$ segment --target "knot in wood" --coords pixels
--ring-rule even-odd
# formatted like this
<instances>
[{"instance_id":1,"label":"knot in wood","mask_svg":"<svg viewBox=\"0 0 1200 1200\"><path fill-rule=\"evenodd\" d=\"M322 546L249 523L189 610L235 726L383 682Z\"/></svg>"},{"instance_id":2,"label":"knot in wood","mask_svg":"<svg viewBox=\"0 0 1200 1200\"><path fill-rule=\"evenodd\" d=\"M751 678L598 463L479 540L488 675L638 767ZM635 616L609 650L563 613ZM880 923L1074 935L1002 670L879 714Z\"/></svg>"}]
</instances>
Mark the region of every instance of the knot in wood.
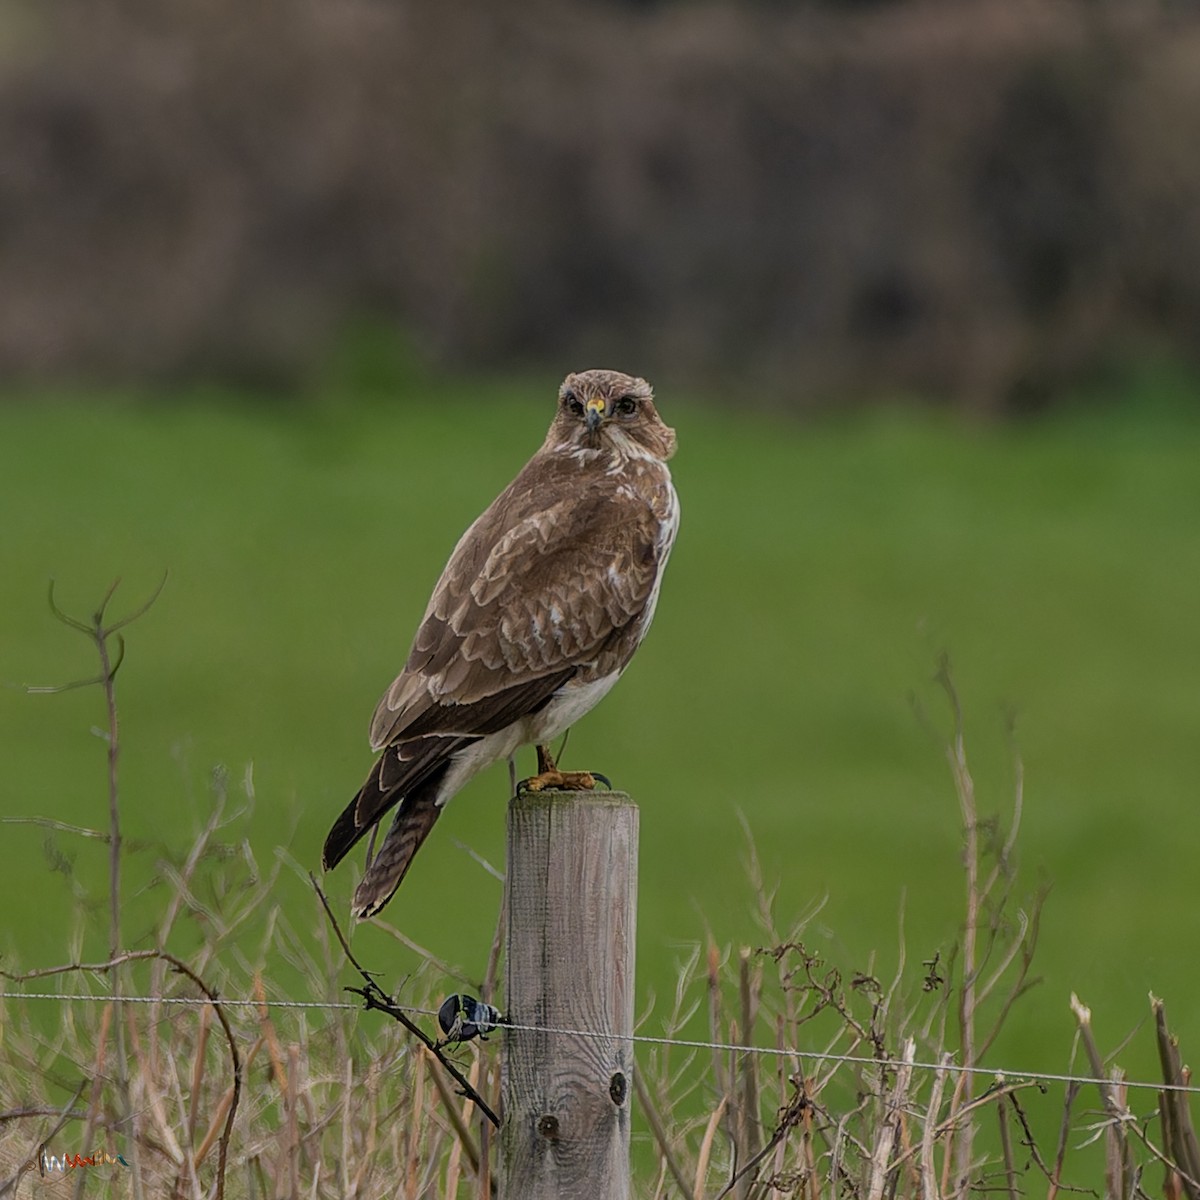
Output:
<instances>
[{"instance_id":1,"label":"knot in wood","mask_svg":"<svg viewBox=\"0 0 1200 1200\"><path fill-rule=\"evenodd\" d=\"M611 1077L609 1088L609 1094L612 1101L615 1105L619 1106L623 1104L626 1098L627 1092L627 1082L623 1073L619 1071Z\"/></svg>"},{"instance_id":2,"label":"knot in wood","mask_svg":"<svg viewBox=\"0 0 1200 1200\"><path fill-rule=\"evenodd\" d=\"M537 1130L540 1135L550 1141L558 1141L560 1136L559 1120L553 1114L545 1114L538 1119Z\"/></svg>"}]
</instances>

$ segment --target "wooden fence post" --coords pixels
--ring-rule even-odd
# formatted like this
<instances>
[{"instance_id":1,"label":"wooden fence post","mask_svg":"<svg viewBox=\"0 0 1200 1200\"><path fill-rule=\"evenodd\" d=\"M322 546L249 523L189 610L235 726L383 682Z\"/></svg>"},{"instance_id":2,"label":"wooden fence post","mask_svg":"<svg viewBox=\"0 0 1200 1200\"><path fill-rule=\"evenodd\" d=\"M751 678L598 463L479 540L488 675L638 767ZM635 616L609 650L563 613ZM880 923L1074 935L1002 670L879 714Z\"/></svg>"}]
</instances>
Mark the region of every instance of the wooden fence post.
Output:
<instances>
[{"instance_id":1,"label":"wooden fence post","mask_svg":"<svg viewBox=\"0 0 1200 1200\"><path fill-rule=\"evenodd\" d=\"M507 876L506 1013L514 1023L583 1031L592 1037L513 1029L504 1033L503 1124L504 1200L627 1200L630 1194L629 1142L633 1060L632 1045L636 917L638 810L627 794L611 792L543 792L514 797L509 806Z\"/></svg>"}]
</instances>

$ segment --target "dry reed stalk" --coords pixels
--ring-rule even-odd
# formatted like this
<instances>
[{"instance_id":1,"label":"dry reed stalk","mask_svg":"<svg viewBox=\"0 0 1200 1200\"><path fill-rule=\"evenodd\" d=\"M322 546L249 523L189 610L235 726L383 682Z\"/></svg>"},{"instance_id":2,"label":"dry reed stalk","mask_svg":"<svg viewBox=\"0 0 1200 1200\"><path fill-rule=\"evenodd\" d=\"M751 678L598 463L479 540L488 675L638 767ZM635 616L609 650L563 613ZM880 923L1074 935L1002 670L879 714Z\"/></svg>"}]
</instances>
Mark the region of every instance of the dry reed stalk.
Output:
<instances>
[{"instance_id":1,"label":"dry reed stalk","mask_svg":"<svg viewBox=\"0 0 1200 1200\"><path fill-rule=\"evenodd\" d=\"M83 1141L85 1146L91 1145L102 1104L102 1096L105 1074L108 1034L115 1007L110 1003L106 1003L102 1008L100 1028L96 1041L96 1057L94 1061L86 1122L84 1126ZM81 1174L76 1181L75 1194L78 1196L84 1179Z\"/></svg>"},{"instance_id":2,"label":"dry reed stalk","mask_svg":"<svg viewBox=\"0 0 1200 1200\"><path fill-rule=\"evenodd\" d=\"M234 1095L234 1089L232 1085L225 1090L214 1109L213 1115L196 1151L194 1156L197 1167L201 1166L219 1137L221 1129L227 1117ZM247 1057L247 1067L252 1059L252 1055Z\"/></svg>"},{"instance_id":3,"label":"dry reed stalk","mask_svg":"<svg viewBox=\"0 0 1200 1200\"><path fill-rule=\"evenodd\" d=\"M1114 1066L1110 1074L1110 1082L1106 1090L1111 1094L1114 1108L1114 1115L1105 1128L1106 1178L1110 1181L1114 1195L1134 1197L1141 1173L1134 1161L1134 1157L1124 1127L1124 1115L1127 1111L1127 1092L1123 1083L1123 1072Z\"/></svg>"},{"instance_id":4,"label":"dry reed stalk","mask_svg":"<svg viewBox=\"0 0 1200 1200\"><path fill-rule=\"evenodd\" d=\"M413 1074L412 1083L413 1087L408 1116L408 1138L405 1158L406 1168L406 1185L405 1196L410 1200L418 1200L419 1190L420 1138L422 1131L426 1073L418 1069Z\"/></svg>"},{"instance_id":5,"label":"dry reed stalk","mask_svg":"<svg viewBox=\"0 0 1200 1200\"><path fill-rule=\"evenodd\" d=\"M458 1190L464 1144L462 1136L456 1136L451 1143L449 1159L446 1165L444 1196L445 1200L454 1200ZM453 1106L453 1099L443 1081L438 1080L434 1061L431 1056L426 1059L426 1064L438 1087L439 1096L444 1106ZM473 1086L478 1086L481 1058L476 1054L467 1076ZM465 1102L462 1113L456 1111L458 1124L469 1137L466 1123L468 1119L469 1102ZM472 1172L478 1174L479 1166L477 1150Z\"/></svg>"},{"instance_id":6,"label":"dry reed stalk","mask_svg":"<svg viewBox=\"0 0 1200 1200\"><path fill-rule=\"evenodd\" d=\"M707 954L707 988L709 1039L714 1044L724 1042L724 1023L722 1017L722 1002L720 980L720 960L717 946L710 941ZM714 1046L712 1053L712 1080L718 1092L723 1095L728 1094L730 1089L719 1050Z\"/></svg>"},{"instance_id":7,"label":"dry reed stalk","mask_svg":"<svg viewBox=\"0 0 1200 1200\"><path fill-rule=\"evenodd\" d=\"M481 1124L480 1153L480 1168L476 1192L477 1200L492 1200L494 1193L493 1183L491 1175L491 1151L492 1129L491 1124L484 1120ZM499 1088L499 1081L495 1080L491 1093L494 1097Z\"/></svg>"},{"instance_id":8,"label":"dry reed stalk","mask_svg":"<svg viewBox=\"0 0 1200 1200\"><path fill-rule=\"evenodd\" d=\"M1124 1090L1121 1084L1119 1072L1114 1070L1112 1078L1097 1084L1108 1119L1104 1126L1107 1186L1111 1195L1130 1196L1136 1181L1136 1170L1126 1134L1126 1122L1132 1119L1124 1102ZM1094 1078L1099 1081L1106 1080L1109 1074L1095 1040L1091 1022L1091 1011L1073 992L1070 998L1071 1011L1076 1018L1078 1033Z\"/></svg>"},{"instance_id":9,"label":"dry reed stalk","mask_svg":"<svg viewBox=\"0 0 1200 1200\"><path fill-rule=\"evenodd\" d=\"M187 1145L193 1146L199 1111L199 1101L202 1094L205 1065L205 1058L211 1019L211 1010L206 1006L201 1008L198 1017L198 1027L191 1082L191 1102L188 1109L185 1128Z\"/></svg>"},{"instance_id":10,"label":"dry reed stalk","mask_svg":"<svg viewBox=\"0 0 1200 1200\"><path fill-rule=\"evenodd\" d=\"M634 1070L633 1081L638 1100L658 1149L663 1169L669 1173L684 1196L688 1196L691 1192L658 1108L650 1094L640 1070Z\"/></svg>"},{"instance_id":11,"label":"dry reed stalk","mask_svg":"<svg viewBox=\"0 0 1200 1200\"><path fill-rule=\"evenodd\" d=\"M165 1153L177 1172L184 1168L185 1155L171 1127L171 1123L165 1107L165 1097L157 1080L149 1080L146 1110L149 1114ZM168 1068L174 1072L175 1066L173 1053L168 1049L165 1053L165 1058L160 1055L160 1069L165 1072Z\"/></svg>"},{"instance_id":12,"label":"dry reed stalk","mask_svg":"<svg viewBox=\"0 0 1200 1200\"><path fill-rule=\"evenodd\" d=\"M975 1066L975 948L979 916L979 897L977 885L978 861L978 832L973 809L973 786L963 764L961 769L966 781L965 785L956 777L956 783L963 806L966 843L964 854L967 882L967 912L962 944L962 977L960 985L958 1010L961 1063L967 1068ZM953 1162L954 1166L954 1195L966 1188L972 1164L974 1125L967 1122L955 1127ZM956 1079L951 1108L955 1111L971 1102L971 1074L965 1072ZM951 1154L946 1155L946 1166L951 1164ZM951 761L958 768L957 758Z\"/></svg>"},{"instance_id":13,"label":"dry reed stalk","mask_svg":"<svg viewBox=\"0 0 1200 1200\"><path fill-rule=\"evenodd\" d=\"M363 1181L369 1174L376 1149L378 1129L378 1096L381 1074L381 1067L378 1060L373 1060L369 1066L365 1082L367 1119L366 1136L362 1147L360 1165L355 1181L354 1190L359 1191Z\"/></svg>"},{"instance_id":14,"label":"dry reed stalk","mask_svg":"<svg viewBox=\"0 0 1200 1200\"><path fill-rule=\"evenodd\" d=\"M1177 1040L1168 1030L1163 1001L1151 994L1150 1003L1155 1022L1155 1032L1163 1080L1168 1086L1160 1092L1159 1105L1165 1150L1172 1162L1165 1185L1178 1193L1182 1192L1190 1200L1200 1200L1200 1188L1195 1184L1200 1178L1200 1151L1186 1095L1173 1089L1190 1084L1190 1072L1183 1065Z\"/></svg>"},{"instance_id":15,"label":"dry reed stalk","mask_svg":"<svg viewBox=\"0 0 1200 1200\"><path fill-rule=\"evenodd\" d=\"M660 1157L658 1172L654 1185L648 1200L665 1200L666 1194L667 1169L665 1164Z\"/></svg>"},{"instance_id":16,"label":"dry reed stalk","mask_svg":"<svg viewBox=\"0 0 1200 1200\"><path fill-rule=\"evenodd\" d=\"M148 1054L138 1029L136 1006L128 1005L126 1009L127 1043L135 1068L130 1078L130 1139L139 1147L144 1141L144 1117L146 1105L143 1099L149 1091L155 1088L161 1071L151 1066L157 1059L158 1038L156 1025L148 1025L149 1035L145 1040L150 1045ZM140 1180L142 1172L139 1154L134 1169Z\"/></svg>"},{"instance_id":17,"label":"dry reed stalk","mask_svg":"<svg viewBox=\"0 0 1200 1200\"><path fill-rule=\"evenodd\" d=\"M813 1131L813 1112L811 1108L805 1115L804 1121L805 1173L808 1189L809 1200L819 1200L819 1181Z\"/></svg>"},{"instance_id":18,"label":"dry reed stalk","mask_svg":"<svg viewBox=\"0 0 1200 1200\"><path fill-rule=\"evenodd\" d=\"M356 1189L351 1189L349 1174L349 1167L352 1146L351 1137L352 1124L351 1120L354 1077L354 1062L348 1053L343 1060L341 1107L342 1122L341 1137L341 1151L338 1163L340 1192L344 1200L354 1200Z\"/></svg>"},{"instance_id":19,"label":"dry reed stalk","mask_svg":"<svg viewBox=\"0 0 1200 1200\"><path fill-rule=\"evenodd\" d=\"M473 1173L479 1173L480 1151L470 1133L468 1112L474 1103L468 1098L465 1103L464 1111L460 1112L453 1093L442 1074L438 1060L429 1050L422 1046L420 1061L434 1083L442 1106L454 1130L457 1141L466 1154ZM476 1058L467 1079L474 1086L478 1078L478 1059Z\"/></svg>"},{"instance_id":20,"label":"dry reed stalk","mask_svg":"<svg viewBox=\"0 0 1200 1200\"><path fill-rule=\"evenodd\" d=\"M1037 1085L1030 1081L1018 1081L1005 1084L998 1079L988 1091L977 1096L967 1105L962 1107L959 1111L948 1116L934 1126L933 1135L935 1139L941 1139L944 1143L948 1134L966 1119L973 1120L989 1106L999 1102L1021 1090L1035 1088ZM908 1147L894 1158L892 1164L893 1168L906 1166L918 1155L922 1148L923 1142Z\"/></svg>"},{"instance_id":21,"label":"dry reed stalk","mask_svg":"<svg viewBox=\"0 0 1200 1200\"><path fill-rule=\"evenodd\" d=\"M253 983L254 998L257 1002L256 1010L263 1037L268 1050L274 1081L281 1095L286 1094L288 1089L287 1073L283 1060L283 1052L272 1020L267 1002L261 973L256 972Z\"/></svg>"},{"instance_id":22,"label":"dry reed stalk","mask_svg":"<svg viewBox=\"0 0 1200 1200\"><path fill-rule=\"evenodd\" d=\"M758 1152L757 1126L759 1104L755 1055L748 1052L737 1056L734 1068L739 1087L735 1105L736 1155L739 1166L753 1160ZM738 985L740 1017L740 1037L736 1029L731 1041L748 1048L754 1045L753 1033L757 1012L757 989L751 977L749 949L743 948L739 954ZM736 1200L747 1200L753 1181L748 1174L739 1184L734 1193Z\"/></svg>"},{"instance_id":23,"label":"dry reed stalk","mask_svg":"<svg viewBox=\"0 0 1200 1200\"><path fill-rule=\"evenodd\" d=\"M300 1200L301 1157L302 1143L299 1126L299 1047L291 1042L288 1047L288 1064L286 1072L283 1076L281 1092L284 1105L286 1138L285 1143L285 1160L287 1164L287 1178L290 1200Z\"/></svg>"},{"instance_id":24,"label":"dry reed stalk","mask_svg":"<svg viewBox=\"0 0 1200 1200\"><path fill-rule=\"evenodd\" d=\"M170 1098L171 1108L177 1121L182 1122L186 1106L180 1081L181 1074L173 1045L166 1051L165 1066L165 1078L162 1083L163 1091ZM194 1200L198 1186L191 1154L191 1148L186 1140L176 1140L180 1155L180 1164L174 1179L171 1194L179 1200L183 1200L185 1183L190 1184L190 1192Z\"/></svg>"},{"instance_id":25,"label":"dry reed stalk","mask_svg":"<svg viewBox=\"0 0 1200 1200\"><path fill-rule=\"evenodd\" d=\"M919 1157L920 1141L914 1143L912 1135L912 1110L908 1106L900 1112L899 1127L899 1142L900 1154L895 1166L897 1181L901 1170L907 1173L909 1183L908 1194L918 1195L921 1183ZM892 1186L893 1194L897 1191L897 1183L894 1179Z\"/></svg>"},{"instance_id":26,"label":"dry reed stalk","mask_svg":"<svg viewBox=\"0 0 1200 1200\"><path fill-rule=\"evenodd\" d=\"M940 1112L948 1068L953 1060L953 1055L947 1051L940 1053L938 1066L934 1073L922 1134L920 1150L920 1194L923 1200L940 1200L941 1194L938 1185L935 1156L938 1116Z\"/></svg>"},{"instance_id":27,"label":"dry reed stalk","mask_svg":"<svg viewBox=\"0 0 1200 1200\"><path fill-rule=\"evenodd\" d=\"M728 1104L728 1096L723 1096L709 1117L707 1122L697 1158L695 1180L692 1192L692 1200L703 1200L704 1188L716 1133Z\"/></svg>"},{"instance_id":28,"label":"dry reed stalk","mask_svg":"<svg viewBox=\"0 0 1200 1200\"><path fill-rule=\"evenodd\" d=\"M788 1073L789 1062L785 1043L783 1018L781 1014L776 1016L775 1043L778 1054L775 1060L778 1097L777 1111L783 1112L787 1106L792 1080ZM802 1197L816 1187L812 1174L811 1111L806 1110L800 1155L803 1165L805 1187L801 1193ZM781 1139L775 1147L771 1165L773 1179L780 1177L786 1169L788 1146L786 1139Z\"/></svg>"},{"instance_id":29,"label":"dry reed stalk","mask_svg":"<svg viewBox=\"0 0 1200 1200\"><path fill-rule=\"evenodd\" d=\"M910 1037L904 1043L900 1062L896 1068L896 1077L880 1118L869 1162L869 1173L866 1189L867 1200L882 1200L891 1167L892 1154L900 1132L900 1122L904 1111L909 1102L908 1094L912 1073L912 1065L915 1054L915 1040Z\"/></svg>"},{"instance_id":30,"label":"dry reed stalk","mask_svg":"<svg viewBox=\"0 0 1200 1200\"><path fill-rule=\"evenodd\" d=\"M1078 1093L1080 1085L1073 1081L1064 1088L1064 1097L1063 1114L1060 1126L1053 1169L1046 1172L1050 1182L1050 1186L1047 1193L1047 1200L1056 1200L1061 1183L1062 1174L1071 1131L1071 1112L1074 1100ZM1031 1136L1030 1143L1034 1144Z\"/></svg>"},{"instance_id":31,"label":"dry reed stalk","mask_svg":"<svg viewBox=\"0 0 1200 1200\"><path fill-rule=\"evenodd\" d=\"M1014 1156L1010 1129L1008 1107L1000 1102L996 1106L1001 1146L1002 1161L1004 1170L1004 1190L1010 1200L1019 1200L1020 1194L1017 1178L1017 1170Z\"/></svg>"}]
</instances>

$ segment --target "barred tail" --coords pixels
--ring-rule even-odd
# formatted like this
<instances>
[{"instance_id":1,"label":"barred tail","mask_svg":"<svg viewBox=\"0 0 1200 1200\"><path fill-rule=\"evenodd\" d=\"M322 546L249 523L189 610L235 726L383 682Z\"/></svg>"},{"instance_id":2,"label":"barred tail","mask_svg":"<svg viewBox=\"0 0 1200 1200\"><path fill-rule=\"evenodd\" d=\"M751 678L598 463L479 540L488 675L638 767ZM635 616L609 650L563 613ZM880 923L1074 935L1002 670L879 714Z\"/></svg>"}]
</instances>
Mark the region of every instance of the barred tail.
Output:
<instances>
[{"instance_id":1,"label":"barred tail","mask_svg":"<svg viewBox=\"0 0 1200 1200\"><path fill-rule=\"evenodd\" d=\"M383 842L355 892L351 910L357 918L364 919L378 913L389 901L401 883L415 855L440 815L441 809L435 802L440 776L439 772L438 778L428 781L405 798Z\"/></svg>"}]
</instances>

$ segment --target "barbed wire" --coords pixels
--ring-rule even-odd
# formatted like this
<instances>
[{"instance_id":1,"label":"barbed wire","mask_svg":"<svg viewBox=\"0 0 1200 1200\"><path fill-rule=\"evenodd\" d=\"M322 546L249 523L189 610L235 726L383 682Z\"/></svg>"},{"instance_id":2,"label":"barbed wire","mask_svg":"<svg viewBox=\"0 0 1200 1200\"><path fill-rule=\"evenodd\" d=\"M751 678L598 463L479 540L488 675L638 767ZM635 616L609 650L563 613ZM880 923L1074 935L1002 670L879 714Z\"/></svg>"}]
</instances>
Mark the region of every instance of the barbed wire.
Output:
<instances>
[{"instance_id":1,"label":"barbed wire","mask_svg":"<svg viewBox=\"0 0 1200 1200\"><path fill-rule=\"evenodd\" d=\"M506 1019L500 1029L700 1050L736 1052L767 1057L804 1059L879 1069L896 1065L897 1060L791 1047L770 1047L642 1034L626 1034L522 1023ZM905 1066L917 1070L990 1077L997 1085L1023 1081L1034 1083L1058 1083L1102 1087L1120 1087L1200 1096L1200 1085L1108 1078L1046 1071L1000 1068L944 1062L905 1061ZM4 998L51 1001L104 1003L115 1002L199 1007L213 1003L205 997L122 996L42 992L7 992ZM365 1011L363 1004L350 1001L308 1001L219 997L219 1004L232 1008L269 1008L298 1010ZM411 1016L437 1017L437 1010L418 1006L394 1004L395 1008Z\"/></svg>"}]
</instances>

